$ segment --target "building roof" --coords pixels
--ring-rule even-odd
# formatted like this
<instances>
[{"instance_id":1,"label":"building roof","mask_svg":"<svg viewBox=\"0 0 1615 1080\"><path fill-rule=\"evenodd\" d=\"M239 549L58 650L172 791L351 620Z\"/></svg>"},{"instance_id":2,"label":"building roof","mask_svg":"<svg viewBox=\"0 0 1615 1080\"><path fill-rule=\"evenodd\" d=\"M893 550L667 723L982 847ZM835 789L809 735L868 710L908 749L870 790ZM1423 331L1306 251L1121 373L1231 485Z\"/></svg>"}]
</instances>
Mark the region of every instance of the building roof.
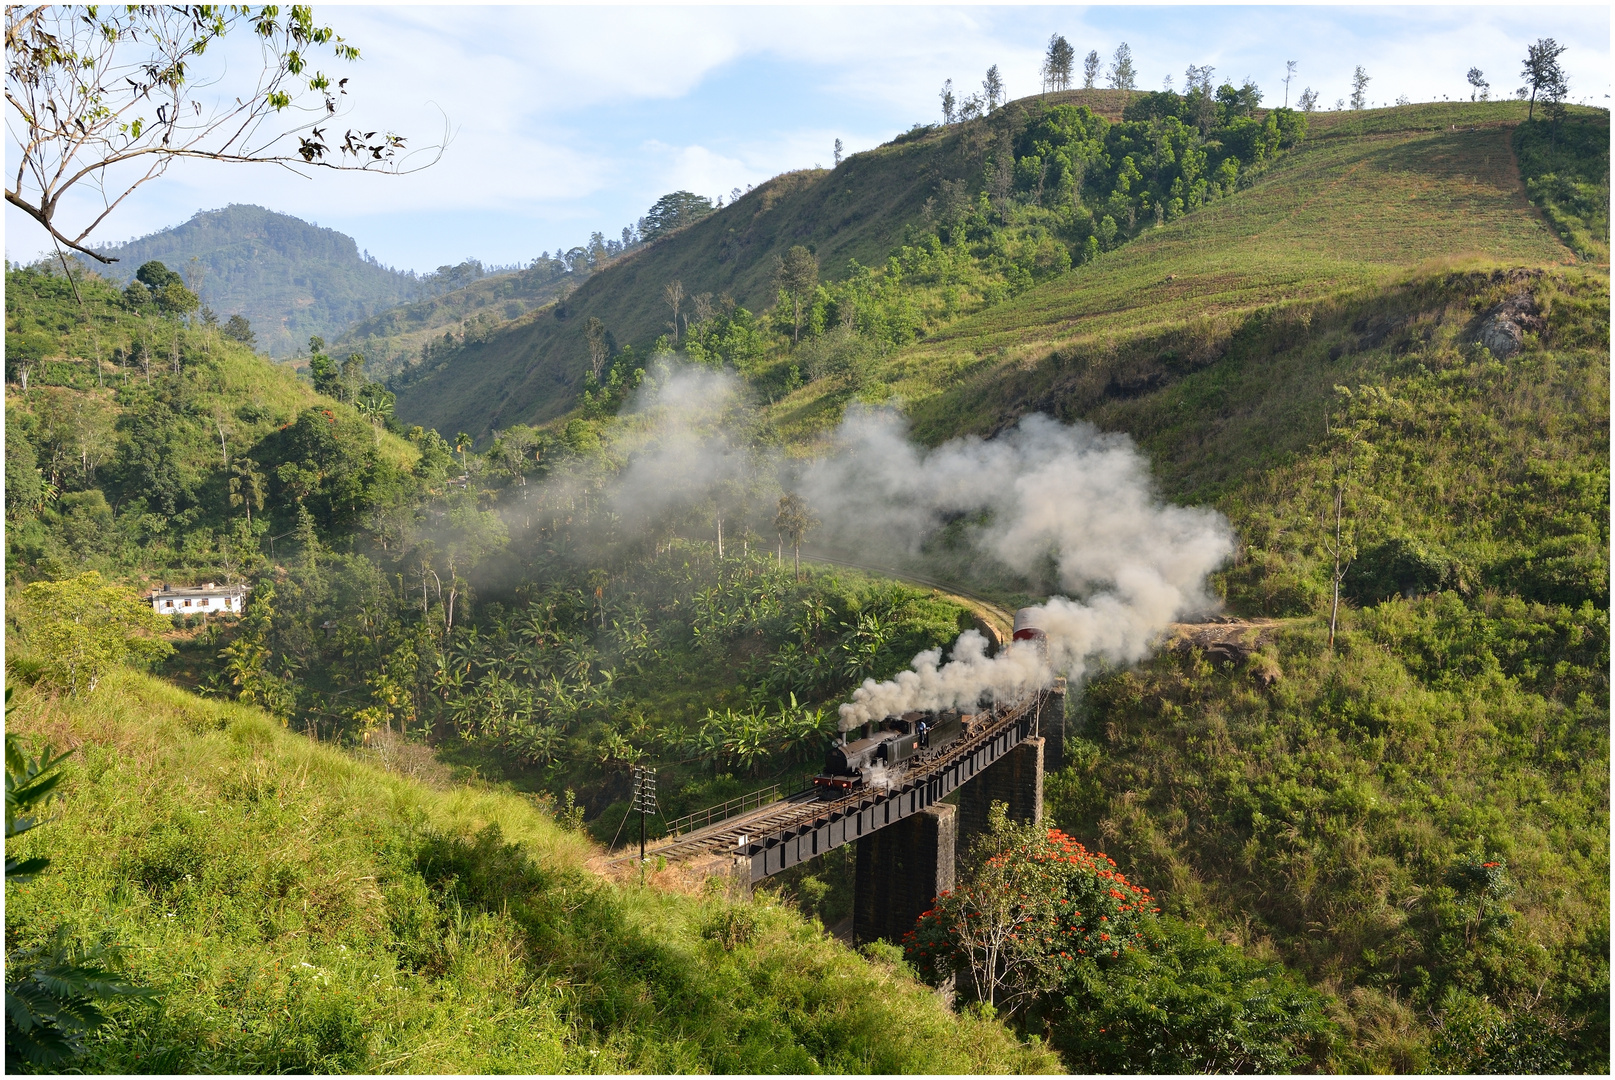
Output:
<instances>
[{"instance_id":1,"label":"building roof","mask_svg":"<svg viewBox=\"0 0 1615 1080\"><path fill-rule=\"evenodd\" d=\"M154 590L147 596L152 599L160 597L181 598L228 596L240 596L251 591L251 586L242 583L221 585L210 582L202 585L190 586L176 586L165 584L159 589Z\"/></svg>"}]
</instances>

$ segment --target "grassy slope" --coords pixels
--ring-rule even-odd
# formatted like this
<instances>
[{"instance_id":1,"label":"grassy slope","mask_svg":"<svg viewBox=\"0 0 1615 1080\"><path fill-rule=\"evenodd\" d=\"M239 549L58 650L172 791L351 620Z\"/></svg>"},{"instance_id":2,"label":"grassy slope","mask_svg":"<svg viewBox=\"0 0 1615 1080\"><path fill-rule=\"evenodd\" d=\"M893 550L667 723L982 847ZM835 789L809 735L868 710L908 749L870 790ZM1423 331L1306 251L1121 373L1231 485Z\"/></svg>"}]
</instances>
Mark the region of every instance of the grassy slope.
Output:
<instances>
[{"instance_id":1,"label":"grassy slope","mask_svg":"<svg viewBox=\"0 0 1615 1080\"><path fill-rule=\"evenodd\" d=\"M926 342L895 355L861 396L872 401L894 394L904 401L921 437L934 441L966 430L991 431L1010 413L1053 406L1083 382L1109 386L1115 362L1132 352L1157 353L1226 337L1243 315L1259 308L1299 304L1341 292L1381 286L1426 262L1468 256L1515 265L1556 265L1573 259L1529 205L1514 169L1505 126L1479 126L1493 108L1471 117L1469 105L1452 105L1445 112L1462 130L1428 131L1425 110L1412 111L1413 130L1337 135L1327 129L1285 157L1249 190L1210 206L1009 302L953 325ZM780 424L800 439L832 423L833 387L815 384L775 408ZM1390 128L1396 116L1360 118ZM1120 391L1131 393L1123 370Z\"/></svg>"},{"instance_id":2,"label":"grassy slope","mask_svg":"<svg viewBox=\"0 0 1615 1080\"><path fill-rule=\"evenodd\" d=\"M850 258L867 265L882 263L942 179L974 173L985 145L983 133L973 128L885 146L849 158L834 170L805 170L776 177L727 207L671 237L632 254L591 278L559 306L526 316L453 356L441 370L423 372L399 388L398 413L410 422L485 435L496 427L551 418L572 409L588 362L583 326L588 317L600 317L619 345L647 346L666 330L672 314L661 296L666 283L681 280L687 299L703 293L728 296L754 312L774 305L773 260L797 243L815 249L824 278L843 277Z\"/></svg>"},{"instance_id":3,"label":"grassy slope","mask_svg":"<svg viewBox=\"0 0 1615 1080\"><path fill-rule=\"evenodd\" d=\"M40 395L91 396L114 410L112 387L143 378L133 360L144 332L141 318L127 311L111 283L92 279L81 286L92 320L86 325L65 279L15 276L9 278L6 329L8 350L18 342L40 342L43 369L34 375L27 396L9 381L6 387L8 407L28 408ZM187 352L199 348L218 366L188 388L203 416L221 415L234 448L246 447L295 418L302 409L336 404L316 392L289 367L275 363L215 331L197 331L186 345ZM415 448L394 434L380 434L383 454L406 469L419 457ZM156 321L153 370L160 370L167 357L170 326ZM125 369L116 368L110 357L121 348L128 356ZM250 421L237 414L248 403L257 407ZM99 353L103 385L97 385L95 358Z\"/></svg>"},{"instance_id":4,"label":"grassy slope","mask_svg":"<svg viewBox=\"0 0 1615 1080\"><path fill-rule=\"evenodd\" d=\"M36 884L7 887L7 943L33 943L58 925L74 936L120 944L133 975L165 991L161 1008L122 1007L113 1032L93 1044L90 1071L597 1072L819 1071L876 1072L1049 1071L1055 1062L1045 1051L1021 1047L998 1025L949 1015L934 995L894 970L854 955L784 908L605 885L582 868L591 847L520 797L480 787L428 787L285 732L254 709L198 699L154 679L129 673L80 701L20 694L10 724L27 735L77 747L57 816L21 846L56 860Z\"/></svg>"}]
</instances>

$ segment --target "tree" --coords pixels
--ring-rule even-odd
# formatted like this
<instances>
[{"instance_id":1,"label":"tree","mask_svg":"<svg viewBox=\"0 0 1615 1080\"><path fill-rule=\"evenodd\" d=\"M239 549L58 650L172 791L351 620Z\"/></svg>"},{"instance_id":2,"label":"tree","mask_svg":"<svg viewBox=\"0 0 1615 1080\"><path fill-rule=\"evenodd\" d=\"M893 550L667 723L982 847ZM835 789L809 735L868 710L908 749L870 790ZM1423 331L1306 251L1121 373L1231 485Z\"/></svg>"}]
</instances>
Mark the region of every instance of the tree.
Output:
<instances>
[{"instance_id":1,"label":"tree","mask_svg":"<svg viewBox=\"0 0 1615 1080\"><path fill-rule=\"evenodd\" d=\"M1471 101L1489 101L1489 83L1484 79L1482 70L1477 67L1471 67L1466 74L1467 81L1472 88Z\"/></svg>"},{"instance_id":2,"label":"tree","mask_svg":"<svg viewBox=\"0 0 1615 1080\"><path fill-rule=\"evenodd\" d=\"M596 382L600 380L609 354L604 323L598 318L592 316L585 322L585 335L590 361L590 370Z\"/></svg>"},{"instance_id":3,"label":"tree","mask_svg":"<svg viewBox=\"0 0 1615 1080\"><path fill-rule=\"evenodd\" d=\"M1288 108L1288 95L1291 82L1295 74L1299 62L1291 59L1286 62L1286 74L1283 80L1285 87L1285 103L1284 107Z\"/></svg>"},{"instance_id":4,"label":"tree","mask_svg":"<svg viewBox=\"0 0 1615 1080\"><path fill-rule=\"evenodd\" d=\"M1051 89L1058 91L1069 89L1075 57L1074 49L1063 36L1056 34L1051 36L1047 49L1042 69L1042 73L1045 92Z\"/></svg>"},{"instance_id":5,"label":"tree","mask_svg":"<svg viewBox=\"0 0 1615 1080\"><path fill-rule=\"evenodd\" d=\"M839 137L835 139L833 147L833 158L835 166L839 167L843 159L844 153L844 148L842 140Z\"/></svg>"},{"instance_id":6,"label":"tree","mask_svg":"<svg viewBox=\"0 0 1615 1080\"><path fill-rule=\"evenodd\" d=\"M1319 98L1319 92L1307 86L1298 97L1298 106L1303 112L1308 113L1315 111Z\"/></svg>"},{"instance_id":7,"label":"tree","mask_svg":"<svg viewBox=\"0 0 1615 1080\"><path fill-rule=\"evenodd\" d=\"M1118 46L1113 55L1111 67L1106 76L1111 88L1130 92L1135 89L1136 75L1129 46L1124 42Z\"/></svg>"},{"instance_id":8,"label":"tree","mask_svg":"<svg viewBox=\"0 0 1615 1080\"><path fill-rule=\"evenodd\" d=\"M776 257L775 279L777 288L791 298L793 306L793 344L798 343L802 317L803 301L812 295L818 283L818 265L816 257L801 245L791 247L783 258Z\"/></svg>"},{"instance_id":9,"label":"tree","mask_svg":"<svg viewBox=\"0 0 1615 1080\"><path fill-rule=\"evenodd\" d=\"M956 100L951 79L947 79L939 93L944 122L947 126L956 122Z\"/></svg>"},{"instance_id":10,"label":"tree","mask_svg":"<svg viewBox=\"0 0 1615 1080\"><path fill-rule=\"evenodd\" d=\"M333 397L338 396L341 378L340 368L332 358L324 353L325 342L319 335L313 335L309 342L310 358L309 369L314 389L318 393Z\"/></svg>"},{"instance_id":11,"label":"tree","mask_svg":"<svg viewBox=\"0 0 1615 1080\"><path fill-rule=\"evenodd\" d=\"M982 84L985 101L985 111L989 113L999 105L1003 103L1004 97L1004 87L997 64L990 67L987 71Z\"/></svg>"},{"instance_id":12,"label":"tree","mask_svg":"<svg viewBox=\"0 0 1615 1080\"><path fill-rule=\"evenodd\" d=\"M1096 50L1091 50L1084 59L1084 81L1083 88L1091 90L1095 88L1096 80L1099 74L1102 62L1100 55Z\"/></svg>"},{"instance_id":13,"label":"tree","mask_svg":"<svg viewBox=\"0 0 1615 1080\"><path fill-rule=\"evenodd\" d=\"M272 163L296 170L310 167L400 173L405 139L398 134L349 128L338 140L326 125L337 115L349 79L334 80L312 65L314 50L329 49L336 61L355 62L360 52L327 27L316 24L310 7L148 6L83 7L20 5L6 10L8 126L20 152L5 198L39 223L57 243L104 263L114 261L86 246L88 237L128 195L180 159ZM258 40L264 65L252 92L204 104L196 97L223 77L224 39L243 26ZM81 227L58 229L57 216L64 197L82 184L99 190L104 208ZM301 121L281 128L281 115L301 116ZM218 65L203 67L203 57L219 57Z\"/></svg>"},{"instance_id":14,"label":"tree","mask_svg":"<svg viewBox=\"0 0 1615 1080\"><path fill-rule=\"evenodd\" d=\"M220 332L226 337L251 347L255 344L255 335L250 326L250 321L238 313L232 315L224 324Z\"/></svg>"},{"instance_id":15,"label":"tree","mask_svg":"<svg viewBox=\"0 0 1615 1080\"><path fill-rule=\"evenodd\" d=\"M1353 91L1350 102L1353 110L1361 110L1365 108L1367 103L1366 96L1366 87L1371 80L1362 66L1357 64L1352 79Z\"/></svg>"},{"instance_id":16,"label":"tree","mask_svg":"<svg viewBox=\"0 0 1615 1080\"><path fill-rule=\"evenodd\" d=\"M685 190L679 190L663 196L656 201L639 224L638 231L642 242L649 242L680 228L693 223L713 212L715 208L709 199Z\"/></svg>"},{"instance_id":17,"label":"tree","mask_svg":"<svg viewBox=\"0 0 1615 1080\"><path fill-rule=\"evenodd\" d=\"M1551 38L1543 38L1528 47L1528 54L1523 66L1522 75L1527 81L1530 93L1528 113L1528 120L1534 119L1534 105L1539 93L1556 89L1564 84L1565 80L1558 58L1567 49Z\"/></svg>"},{"instance_id":18,"label":"tree","mask_svg":"<svg viewBox=\"0 0 1615 1080\"><path fill-rule=\"evenodd\" d=\"M1185 92L1187 111L1203 136L1208 135L1217 122L1216 98L1212 87L1215 68L1210 65L1189 65L1185 72Z\"/></svg>"},{"instance_id":19,"label":"tree","mask_svg":"<svg viewBox=\"0 0 1615 1080\"><path fill-rule=\"evenodd\" d=\"M129 288L137 290L140 307L148 302L155 303L159 310L166 314L178 316L187 315L201 306L198 296L187 288L181 275L171 270L160 261L153 260L145 263L138 269Z\"/></svg>"},{"instance_id":20,"label":"tree","mask_svg":"<svg viewBox=\"0 0 1615 1080\"><path fill-rule=\"evenodd\" d=\"M684 292L681 280L674 280L664 286L663 295L664 302L670 307L672 314L672 320L670 324L673 330L673 338L675 346L679 338L680 311L684 297Z\"/></svg>"},{"instance_id":21,"label":"tree","mask_svg":"<svg viewBox=\"0 0 1615 1080\"><path fill-rule=\"evenodd\" d=\"M1004 802L990 807L988 829L972 847L960 885L940 896L905 938L906 954L917 969L935 983L960 975L960 991L980 1002L1009 1011L1030 1006L1036 996L1051 990L1084 965L1137 947L1143 925L1158 913L1148 889L1129 883L1109 858L1040 823L1024 824L1010 820Z\"/></svg>"},{"instance_id":22,"label":"tree","mask_svg":"<svg viewBox=\"0 0 1615 1080\"><path fill-rule=\"evenodd\" d=\"M23 639L42 661L41 680L73 693L93 691L107 671L126 661L149 662L167 656L173 648L159 636L167 627L148 603L121 586L105 582L97 572L91 571L59 581L38 581L21 589Z\"/></svg>"},{"instance_id":23,"label":"tree","mask_svg":"<svg viewBox=\"0 0 1615 1080\"><path fill-rule=\"evenodd\" d=\"M345 403L352 404L356 401L360 388L365 384L364 370L365 360L363 353L351 352L341 365L338 384L337 398Z\"/></svg>"},{"instance_id":24,"label":"tree","mask_svg":"<svg viewBox=\"0 0 1615 1080\"><path fill-rule=\"evenodd\" d=\"M793 545L793 562L796 579L800 581L800 548L803 537L820 523L812 514L805 500L795 493L788 493L779 499L774 525L778 533L791 538Z\"/></svg>"},{"instance_id":25,"label":"tree","mask_svg":"<svg viewBox=\"0 0 1615 1080\"><path fill-rule=\"evenodd\" d=\"M1337 386L1335 391L1347 400L1348 423L1341 425L1326 421L1326 435L1331 445L1327 486L1328 507L1324 515L1322 545L1331 562L1331 604L1328 647L1333 651L1338 625L1338 612L1342 585L1357 555L1358 515L1354 515L1358 481L1373 460L1374 451L1368 437L1373 425L1372 419L1360 418L1352 420L1348 417L1356 400L1349 389Z\"/></svg>"},{"instance_id":26,"label":"tree","mask_svg":"<svg viewBox=\"0 0 1615 1080\"><path fill-rule=\"evenodd\" d=\"M232 507L242 507L245 512L246 522L250 530L253 509L263 510L266 492L266 477L249 457L240 457L231 468L231 475L229 481L229 502Z\"/></svg>"}]
</instances>

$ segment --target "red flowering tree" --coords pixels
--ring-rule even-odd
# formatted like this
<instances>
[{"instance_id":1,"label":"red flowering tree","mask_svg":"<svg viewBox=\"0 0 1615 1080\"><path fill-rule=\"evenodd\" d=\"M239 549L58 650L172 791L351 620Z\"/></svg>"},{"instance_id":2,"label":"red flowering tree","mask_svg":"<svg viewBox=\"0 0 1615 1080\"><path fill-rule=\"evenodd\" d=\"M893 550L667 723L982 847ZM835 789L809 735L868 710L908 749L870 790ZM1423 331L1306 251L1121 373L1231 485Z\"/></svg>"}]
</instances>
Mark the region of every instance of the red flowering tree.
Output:
<instances>
[{"instance_id":1,"label":"red flowering tree","mask_svg":"<svg viewBox=\"0 0 1615 1080\"><path fill-rule=\"evenodd\" d=\"M1090 851L1058 829L1009 822L1004 804L993 804L988 831L976 844L963 884L937 897L932 909L924 913L904 941L908 962L935 984L954 976L960 990L980 1001L1013 1009L1026 999L1065 983L1081 964L1118 956L1141 943L1145 922L1160 914L1147 888L1129 883L1105 854Z\"/></svg>"}]
</instances>

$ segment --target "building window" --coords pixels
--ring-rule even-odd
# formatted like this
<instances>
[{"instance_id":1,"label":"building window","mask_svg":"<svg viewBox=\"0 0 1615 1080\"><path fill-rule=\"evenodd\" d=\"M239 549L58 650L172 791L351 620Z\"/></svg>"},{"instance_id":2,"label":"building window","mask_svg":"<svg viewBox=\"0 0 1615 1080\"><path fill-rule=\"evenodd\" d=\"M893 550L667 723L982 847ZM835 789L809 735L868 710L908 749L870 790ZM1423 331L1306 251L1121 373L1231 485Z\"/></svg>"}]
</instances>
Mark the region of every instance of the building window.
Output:
<instances>
[{"instance_id":1,"label":"building window","mask_svg":"<svg viewBox=\"0 0 1615 1080\"><path fill-rule=\"evenodd\" d=\"M188 598L182 602L182 607L191 607L191 602Z\"/></svg>"},{"instance_id":2,"label":"building window","mask_svg":"<svg viewBox=\"0 0 1615 1080\"><path fill-rule=\"evenodd\" d=\"M206 607L210 605L210 599L204 598L198 602L198 606Z\"/></svg>"},{"instance_id":3,"label":"building window","mask_svg":"<svg viewBox=\"0 0 1615 1080\"><path fill-rule=\"evenodd\" d=\"M165 606L169 608L173 608L175 603L171 600L165 601Z\"/></svg>"}]
</instances>

